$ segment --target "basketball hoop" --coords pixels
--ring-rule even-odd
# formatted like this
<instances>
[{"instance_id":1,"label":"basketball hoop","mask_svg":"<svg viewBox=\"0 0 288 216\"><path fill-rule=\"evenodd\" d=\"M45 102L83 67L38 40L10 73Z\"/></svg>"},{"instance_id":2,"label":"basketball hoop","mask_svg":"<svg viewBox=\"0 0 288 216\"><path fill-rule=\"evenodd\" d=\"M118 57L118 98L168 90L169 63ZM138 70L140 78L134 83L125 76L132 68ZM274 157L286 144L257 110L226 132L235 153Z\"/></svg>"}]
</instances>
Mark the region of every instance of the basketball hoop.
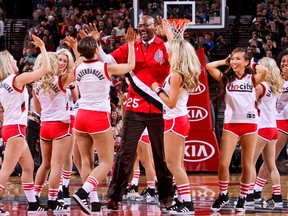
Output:
<instances>
[{"instance_id":1,"label":"basketball hoop","mask_svg":"<svg viewBox=\"0 0 288 216\"><path fill-rule=\"evenodd\" d=\"M173 18L171 19L167 19L171 27L173 35L173 39L184 39L183 35L185 30L187 29L188 25L191 21L189 19L179 18Z\"/></svg>"}]
</instances>

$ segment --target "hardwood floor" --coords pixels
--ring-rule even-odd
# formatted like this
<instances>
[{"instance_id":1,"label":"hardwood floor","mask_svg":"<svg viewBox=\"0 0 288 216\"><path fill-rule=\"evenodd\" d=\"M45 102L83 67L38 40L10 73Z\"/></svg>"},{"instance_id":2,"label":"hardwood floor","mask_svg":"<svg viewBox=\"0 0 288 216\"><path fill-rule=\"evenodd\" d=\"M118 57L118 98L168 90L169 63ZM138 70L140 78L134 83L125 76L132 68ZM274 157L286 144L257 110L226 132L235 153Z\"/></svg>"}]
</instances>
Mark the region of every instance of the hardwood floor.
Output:
<instances>
[{"instance_id":1,"label":"hardwood floor","mask_svg":"<svg viewBox=\"0 0 288 216\"><path fill-rule=\"evenodd\" d=\"M211 215L215 216L226 215L244 215L244 213L236 213L234 210L234 203L239 195L239 174L232 175L230 179L229 190L230 202L223 207L220 212L213 213L209 210L214 201L218 196L218 192L217 173L190 173L189 177L195 210L195 215ZM162 213L157 202L153 200L147 203L147 201L140 198L136 198L134 199L124 200L120 205L119 211L111 211L104 208L101 210L103 211L97 215L109 215L138 216L170 215ZM1 194L2 202L6 211L10 213L10 215L27 215L27 203L20 181L20 177L10 177L9 181L3 193ZM246 207L245 215L288 215L287 190L288 192L288 176L281 176L282 194L284 201L283 207L280 208L264 207L260 205L256 205L251 207ZM107 191L107 187L110 179L107 176L106 181L100 183L98 190L99 199L104 200ZM57 214L53 215L71 215L75 216L81 215L85 215L73 201L69 212ZM70 193L73 194L82 184L79 176L72 176L70 186ZM272 193L272 188L269 179L262 194L265 199L269 199ZM41 203L46 204L47 202L47 193L48 185L46 185L41 195ZM145 181L145 177L141 175L139 186L139 193L146 186ZM46 213L36 214L37 215L46 215ZM48 211L48 215L52 215L52 213Z\"/></svg>"}]
</instances>

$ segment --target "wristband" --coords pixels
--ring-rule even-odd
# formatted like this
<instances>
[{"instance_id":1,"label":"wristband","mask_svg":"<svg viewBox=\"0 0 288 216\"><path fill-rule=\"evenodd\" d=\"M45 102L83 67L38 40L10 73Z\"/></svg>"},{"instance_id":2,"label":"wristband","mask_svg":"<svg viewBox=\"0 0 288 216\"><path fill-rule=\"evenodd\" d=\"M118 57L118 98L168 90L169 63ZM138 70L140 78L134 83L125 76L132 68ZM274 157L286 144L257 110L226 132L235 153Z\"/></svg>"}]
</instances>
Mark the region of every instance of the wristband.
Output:
<instances>
[{"instance_id":1,"label":"wristband","mask_svg":"<svg viewBox=\"0 0 288 216\"><path fill-rule=\"evenodd\" d=\"M159 96L160 93L165 91L160 87L158 87L154 89L154 92Z\"/></svg>"},{"instance_id":2,"label":"wristband","mask_svg":"<svg viewBox=\"0 0 288 216\"><path fill-rule=\"evenodd\" d=\"M254 61L251 65L251 67L254 71L255 69L255 67L259 64L255 62Z\"/></svg>"},{"instance_id":3,"label":"wristband","mask_svg":"<svg viewBox=\"0 0 288 216\"><path fill-rule=\"evenodd\" d=\"M69 84L69 89L71 90L75 89L75 85L71 85L71 87Z\"/></svg>"}]
</instances>

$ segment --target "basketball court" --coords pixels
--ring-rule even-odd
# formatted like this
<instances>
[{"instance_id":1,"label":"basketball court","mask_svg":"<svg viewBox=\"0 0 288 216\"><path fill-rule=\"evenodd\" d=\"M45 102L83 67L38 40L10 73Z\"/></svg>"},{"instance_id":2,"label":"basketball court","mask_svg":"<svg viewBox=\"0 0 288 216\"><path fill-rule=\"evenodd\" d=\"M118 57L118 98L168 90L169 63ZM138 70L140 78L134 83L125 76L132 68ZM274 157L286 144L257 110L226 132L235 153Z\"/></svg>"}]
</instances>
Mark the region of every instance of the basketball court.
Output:
<instances>
[{"instance_id":1,"label":"basketball court","mask_svg":"<svg viewBox=\"0 0 288 216\"><path fill-rule=\"evenodd\" d=\"M195 215L212 215L216 216L225 215L244 215L243 213L238 213L234 211L234 203L239 195L239 179L240 175L238 174L232 175L229 187L230 202L223 207L220 212L211 212L210 207L218 196L218 192L217 173L190 173L189 178L195 210ZM152 199L148 200L139 196L135 197L131 197L128 199L124 199L119 206L119 210L115 211L107 210L104 206L101 212L93 215L105 215L138 216L143 216L170 215L170 214L161 212L160 207L157 201ZM8 211L10 215L27 215L27 201L23 191L19 177L10 177L9 181L4 192L2 194L2 199L6 211ZM288 210L287 195L283 193L283 207L279 208L271 206L263 206L263 204L256 204L252 206L246 206L245 215L275 215L288 215ZM72 199L71 202L70 212L56 213L54 215L71 215L72 216L85 215ZM105 201L105 198L110 177L108 177L98 186L98 194L101 201ZM70 186L70 190L71 196L81 185L81 180L79 176L72 176ZM269 180L261 196L266 199L270 198L272 191L272 187ZM48 185L46 184L41 195L41 202L43 205L47 205ZM282 191L284 192L288 191L287 183L288 177L283 175L281 178ZM139 184L139 193L146 187L146 182L145 177L141 174ZM47 215L46 213L35 213L32 215ZM50 211L48 215L53 215Z\"/></svg>"}]
</instances>

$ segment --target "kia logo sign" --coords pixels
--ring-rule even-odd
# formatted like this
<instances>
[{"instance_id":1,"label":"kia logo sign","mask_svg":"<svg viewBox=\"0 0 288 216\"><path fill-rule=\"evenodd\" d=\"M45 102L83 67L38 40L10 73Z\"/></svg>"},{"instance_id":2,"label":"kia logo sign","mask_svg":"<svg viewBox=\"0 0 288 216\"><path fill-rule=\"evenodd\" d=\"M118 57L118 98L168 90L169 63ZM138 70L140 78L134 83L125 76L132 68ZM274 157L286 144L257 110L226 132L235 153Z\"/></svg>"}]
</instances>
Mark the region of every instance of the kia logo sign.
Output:
<instances>
[{"instance_id":1,"label":"kia logo sign","mask_svg":"<svg viewBox=\"0 0 288 216\"><path fill-rule=\"evenodd\" d=\"M209 143L199 140L189 140L185 142L185 144L184 161L189 162L201 162L210 159L215 153L215 148Z\"/></svg>"},{"instance_id":2,"label":"kia logo sign","mask_svg":"<svg viewBox=\"0 0 288 216\"><path fill-rule=\"evenodd\" d=\"M187 109L188 109L188 113L189 121L192 122L200 121L204 119L208 116L208 111L202 107L196 106L188 106Z\"/></svg>"},{"instance_id":3,"label":"kia logo sign","mask_svg":"<svg viewBox=\"0 0 288 216\"><path fill-rule=\"evenodd\" d=\"M200 83L195 89L191 90L192 91L188 94L193 95L198 95L202 93L206 90L206 86L204 84Z\"/></svg>"}]
</instances>

